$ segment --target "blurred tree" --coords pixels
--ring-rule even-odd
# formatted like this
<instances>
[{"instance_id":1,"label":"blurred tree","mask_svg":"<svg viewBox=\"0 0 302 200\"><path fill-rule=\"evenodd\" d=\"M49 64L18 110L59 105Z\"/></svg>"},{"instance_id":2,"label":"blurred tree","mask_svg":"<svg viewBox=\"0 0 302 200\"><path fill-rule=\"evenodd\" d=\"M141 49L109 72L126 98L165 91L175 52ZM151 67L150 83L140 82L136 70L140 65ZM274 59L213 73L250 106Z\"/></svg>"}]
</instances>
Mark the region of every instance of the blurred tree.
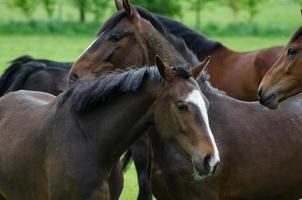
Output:
<instances>
[{"instance_id":1,"label":"blurred tree","mask_svg":"<svg viewBox=\"0 0 302 200\"><path fill-rule=\"evenodd\" d=\"M110 1L106 0L90 0L89 6L90 4L89 10L94 14L95 20L99 20L104 14L106 11Z\"/></svg>"},{"instance_id":2,"label":"blurred tree","mask_svg":"<svg viewBox=\"0 0 302 200\"><path fill-rule=\"evenodd\" d=\"M145 8L150 11L170 16L181 16L181 5L180 1L172 0L132 0L131 2L144 8Z\"/></svg>"},{"instance_id":3,"label":"blurred tree","mask_svg":"<svg viewBox=\"0 0 302 200\"><path fill-rule=\"evenodd\" d=\"M266 0L242 0L243 6L248 9L249 15L249 20L252 21L253 21L254 18L259 11L258 9L259 5L265 1Z\"/></svg>"},{"instance_id":4,"label":"blurred tree","mask_svg":"<svg viewBox=\"0 0 302 200\"><path fill-rule=\"evenodd\" d=\"M75 6L78 9L79 13L79 18L80 22L83 22L81 23L85 22L86 18L86 14L89 8L88 5L89 5L89 1L87 0L70 0Z\"/></svg>"},{"instance_id":5,"label":"blurred tree","mask_svg":"<svg viewBox=\"0 0 302 200\"><path fill-rule=\"evenodd\" d=\"M42 0L42 3L45 10L49 18L51 18L53 15L54 9L57 2L56 0Z\"/></svg>"},{"instance_id":6,"label":"blurred tree","mask_svg":"<svg viewBox=\"0 0 302 200\"><path fill-rule=\"evenodd\" d=\"M225 0L228 2L226 2L228 6L229 7L231 8L234 14L234 17L237 18L239 12L241 7L240 5L240 1L236 0Z\"/></svg>"},{"instance_id":7,"label":"blurred tree","mask_svg":"<svg viewBox=\"0 0 302 200\"><path fill-rule=\"evenodd\" d=\"M25 16L30 17L32 16L33 12L36 8L38 4L39 1L37 0L6 0L5 2L8 7L21 9L21 10Z\"/></svg>"},{"instance_id":8,"label":"blurred tree","mask_svg":"<svg viewBox=\"0 0 302 200\"><path fill-rule=\"evenodd\" d=\"M190 0L188 1L191 5L191 8L194 9L195 15L195 26L198 30L200 28L201 22L201 12L203 8L204 10L205 5L209 2L215 0Z\"/></svg>"}]
</instances>

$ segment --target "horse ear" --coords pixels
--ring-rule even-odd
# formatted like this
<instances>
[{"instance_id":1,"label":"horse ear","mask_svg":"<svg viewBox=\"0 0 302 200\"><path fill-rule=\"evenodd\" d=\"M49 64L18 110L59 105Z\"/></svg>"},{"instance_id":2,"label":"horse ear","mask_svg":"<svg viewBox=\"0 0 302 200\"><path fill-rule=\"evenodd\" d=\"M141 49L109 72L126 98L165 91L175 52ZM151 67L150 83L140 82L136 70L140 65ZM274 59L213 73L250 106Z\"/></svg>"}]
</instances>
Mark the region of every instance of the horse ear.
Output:
<instances>
[{"instance_id":1,"label":"horse ear","mask_svg":"<svg viewBox=\"0 0 302 200\"><path fill-rule=\"evenodd\" d=\"M192 72L192 76L193 76L195 80L199 79L201 75L206 69L206 68L208 65L211 59L211 58L209 55L205 60L194 67L193 66Z\"/></svg>"},{"instance_id":2,"label":"horse ear","mask_svg":"<svg viewBox=\"0 0 302 200\"><path fill-rule=\"evenodd\" d=\"M134 19L139 19L140 17L140 16L137 10L134 6L130 4L129 0L123 0L123 7L128 15L130 17Z\"/></svg>"},{"instance_id":3,"label":"horse ear","mask_svg":"<svg viewBox=\"0 0 302 200\"><path fill-rule=\"evenodd\" d=\"M163 79L167 81L167 82L172 81L173 77L173 72L171 67L170 67L157 55L155 59L155 62L160 74Z\"/></svg>"},{"instance_id":4,"label":"horse ear","mask_svg":"<svg viewBox=\"0 0 302 200\"><path fill-rule=\"evenodd\" d=\"M123 4L118 0L114 0L115 4L117 10L122 10L123 8Z\"/></svg>"}]
</instances>

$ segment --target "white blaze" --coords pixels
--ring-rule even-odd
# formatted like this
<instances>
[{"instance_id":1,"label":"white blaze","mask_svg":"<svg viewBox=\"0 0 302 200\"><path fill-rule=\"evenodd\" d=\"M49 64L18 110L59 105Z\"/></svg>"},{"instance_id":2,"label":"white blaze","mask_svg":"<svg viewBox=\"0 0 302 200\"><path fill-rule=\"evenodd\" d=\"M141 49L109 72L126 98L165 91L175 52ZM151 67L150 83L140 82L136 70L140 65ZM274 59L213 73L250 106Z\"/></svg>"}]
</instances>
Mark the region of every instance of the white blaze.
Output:
<instances>
[{"instance_id":1,"label":"white blaze","mask_svg":"<svg viewBox=\"0 0 302 200\"><path fill-rule=\"evenodd\" d=\"M211 130L209 124L208 115L205 101L201 94L199 90L195 89L188 93L188 94L186 98L186 101L194 104L198 107L202 117L204 120L207 130L208 133L211 140L212 144L214 148L214 154L211 158L210 162L209 163L211 167L214 167L220 160L218 150Z\"/></svg>"}]
</instances>

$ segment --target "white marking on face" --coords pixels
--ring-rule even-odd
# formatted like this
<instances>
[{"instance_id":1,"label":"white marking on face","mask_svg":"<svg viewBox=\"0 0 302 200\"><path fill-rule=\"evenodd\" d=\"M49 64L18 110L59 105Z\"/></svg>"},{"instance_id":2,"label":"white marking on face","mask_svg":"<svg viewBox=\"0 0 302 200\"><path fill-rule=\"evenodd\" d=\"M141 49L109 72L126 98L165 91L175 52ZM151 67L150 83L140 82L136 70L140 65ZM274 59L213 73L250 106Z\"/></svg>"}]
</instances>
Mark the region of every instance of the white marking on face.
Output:
<instances>
[{"instance_id":1,"label":"white marking on face","mask_svg":"<svg viewBox=\"0 0 302 200\"><path fill-rule=\"evenodd\" d=\"M209 162L210 167L212 167L216 166L219 161L220 161L219 154L215 141L215 140L209 125L208 115L205 101L203 97L202 96L200 91L196 89L195 89L188 93L188 94L186 98L186 101L192 103L198 107L202 117L204 120L207 130L208 133L211 140L212 144L214 148L214 154L211 158Z\"/></svg>"},{"instance_id":2,"label":"white marking on face","mask_svg":"<svg viewBox=\"0 0 302 200\"><path fill-rule=\"evenodd\" d=\"M79 59L82 55L86 53L90 47L94 44L99 37L100 35L92 41L86 49L82 52L78 58ZM103 34L102 32L101 36Z\"/></svg>"}]
</instances>

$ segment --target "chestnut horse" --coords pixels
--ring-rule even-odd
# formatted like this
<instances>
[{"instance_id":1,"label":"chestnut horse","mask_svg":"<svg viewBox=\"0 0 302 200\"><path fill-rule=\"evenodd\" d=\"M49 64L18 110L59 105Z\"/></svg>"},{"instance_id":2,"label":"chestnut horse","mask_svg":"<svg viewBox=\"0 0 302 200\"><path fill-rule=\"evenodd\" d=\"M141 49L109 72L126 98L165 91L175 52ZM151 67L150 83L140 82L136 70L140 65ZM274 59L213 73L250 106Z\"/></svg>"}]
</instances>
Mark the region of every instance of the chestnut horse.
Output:
<instances>
[{"instance_id":1,"label":"chestnut horse","mask_svg":"<svg viewBox=\"0 0 302 200\"><path fill-rule=\"evenodd\" d=\"M163 16L157 15L157 17L169 30L173 34L183 38L186 44L197 56L200 61L210 55L212 58L207 70L210 77L210 82L214 87L224 91L230 96L237 99L245 101L258 101L257 94L258 87L264 75L274 63L277 59L282 48L282 46L278 46L246 52L237 52L228 48L219 42L207 39L206 37L198 32L191 29L179 22Z\"/></svg>"},{"instance_id":2,"label":"chestnut horse","mask_svg":"<svg viewBox=\"0 0 302 200\"><path fill-rule=\"evenodd\" d=\"M245 103L231 98L222 94L210 86L205 77L199 81L200 87L210 102L209 115L211 128L215 130L214 134L221 151L221 163L213 177L202 178L199 183L195 183L192 175L192 164L172 149L169 142L152 137L153 153L152 181L155 198L162 200L177 199L271 199L296 199L302 196L302 176L299 172L302 165L302 161L296 158L302 156L302 132L301 99L289 101L276 111L267 110L257 103ZM164 51L166 59L172 58L173 63L183 62L183 58L175 56L180 54L185 55L186 59L191 58L190 62L197 62L192 53L185 48L177 48L183 50L179 52L167 45L162 44L167 40L149 37L155 33L143 17L139 17L135 8L127 4L124 11L114 15L105 28L74 65L78 75L77 79L93 78L98 76L95 69L102 66L102 59L107 60L106 66L113 66L109 63L114 59L116 51L121 57L123 52L128 64L131 57L127 56L130 51L143 53L137 49L148 46L149 52ZM110 56L105 58L104 45L108 48ZM141 33L147 34L149 40L142 40ZM155 47L149 44L154 41L158 44ZM138 55L138 63L144 55ZM123 34L123 30L128 31L129 34ZM131 51L127 50L129 43L131 47ZM155 27L161 27L157 23ZM100 64L96 61L100 58ZM139 14L143 12L139 9ZM174 42L178 44L176 38Z\"/></svg>"},{"instance_id":3,"label":"chestnut horse","mask_svg":"<svg viewBox=\"0 0 302 200\"><path fill-rule=\"evenodd\" d=\"M11 61L11 65L7 68L3 74L0 79L0 97L10 92L20 90L29 90L45 92L50 94L57 95L62 92L66 88L67 84L67 75L72 63L57 62L49 60L43 59L35 59L30 56L25 55L17 58L15 60Z\"/></svg>"},{"instance_id":4,"label":"chestnut horse","mask_svg":"<svg viewBox=\"0 0 302 200\"><path fill-rule=\"evenodd\" d=\"M193 169L197 177L205 177L212 173L219 161L218 151L210 128L207 113L207 101L194 78L205 76L203 69L207 63L203 63L196 66L189 71L184 68L188 66L174 66L173 70L157 56L156 61L157 67L146 67L119 72L113 72L105 75L94 81L78 85L56 98L50 94L30 91L20 91L3 96L0 100L0 119L1 125L0 144L0 192L3 198L9 200L54 199L78 199L107 200L111 199L108 186L108 176L112 168L126 149L150 126L155 125L161 138L170 141L193 165ZM26 123L29 121L37 123Z\"/></svg>"},{"instance_id":5,"label":"chestnut horse","mask_svg":"<svg viewBox=\"0 0 302 200\"><path fill-rule=\"evenodd\" d=\"M265 75L260 85L258 94L259 96L260 103L267 107L271 109L276 109L280 103L289 97L296 95L302 92L302 36L302 25L295 33L287 44L282 51L281 55L277 61L272 67Z\"/></svg>"}]
</instances>

